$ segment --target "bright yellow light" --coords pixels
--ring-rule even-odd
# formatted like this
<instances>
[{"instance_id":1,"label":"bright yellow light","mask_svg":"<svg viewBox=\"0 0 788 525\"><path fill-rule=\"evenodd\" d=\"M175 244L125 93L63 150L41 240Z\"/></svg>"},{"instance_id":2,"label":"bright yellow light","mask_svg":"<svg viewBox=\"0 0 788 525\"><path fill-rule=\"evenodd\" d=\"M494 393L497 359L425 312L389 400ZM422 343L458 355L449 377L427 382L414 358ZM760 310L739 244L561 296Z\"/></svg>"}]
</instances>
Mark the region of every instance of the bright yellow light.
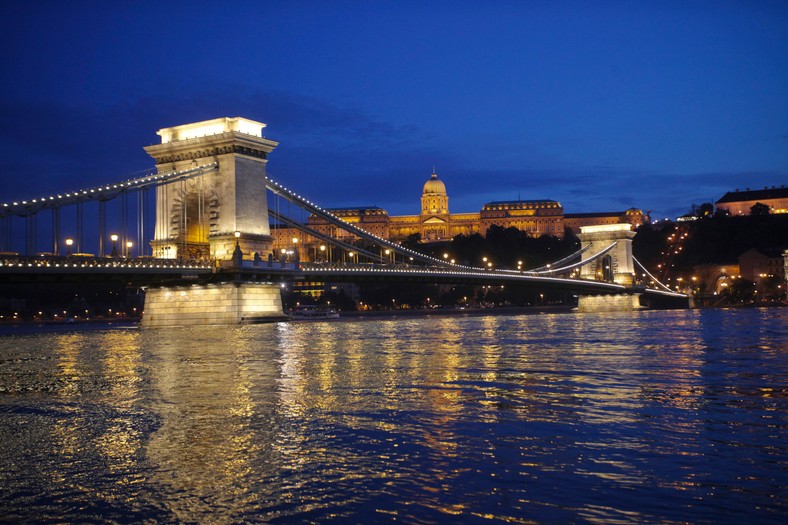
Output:
<instances>
[{"instance_id":1,"label":"bright yellow light","mask_svg":"<svg viewBox=\"0 0 788 525\"><path fill-rule=\"evenodd\" d=\"M262 137L262 130L266 124L239 117L230 118L226 117L216 119L167 128L160 129L157 133L161 138L163 144L175 141L192 139L229 132L238 132L259 137Z\"/></svg>"},{"instance_id":2,"label":"bright yellow light","mask_svg":"<svg viewBox=\"0 0 788 525\"><path fill-rule=\"evenodd\" d=\"M110 237L112 241L113 242L117 242L118 238L119 238L117 234L112 234Z\"/></svg>"}]
</instances>

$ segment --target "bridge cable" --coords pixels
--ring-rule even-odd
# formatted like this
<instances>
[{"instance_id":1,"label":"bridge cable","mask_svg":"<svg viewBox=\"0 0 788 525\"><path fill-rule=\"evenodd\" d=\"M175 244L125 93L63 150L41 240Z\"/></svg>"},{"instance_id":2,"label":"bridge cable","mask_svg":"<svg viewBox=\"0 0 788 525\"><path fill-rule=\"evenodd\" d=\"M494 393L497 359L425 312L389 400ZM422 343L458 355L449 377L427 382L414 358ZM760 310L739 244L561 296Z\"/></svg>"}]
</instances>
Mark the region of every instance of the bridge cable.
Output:
<instances>
[{"instance_id":1,"label":"bridge cable","mask_svg":"<svg viewBox=\"0 0 788 525\"><path fill-rule=\"evenodd\" d=\"M617 241L588 258L573 264L565 266L559 269L562 272L584 266L593 262L602 257L612 250L617 244ZM545 274L554 273L559 270L549 270L551 271L537 272L540 274Z\"/></svg>"},{"instance_id":2,"label":"bridge cable","mask_svg":"<svg viewBox=\"0 0 788 525\"><path fill-rule=\"evenodd\" d=\"M654 283L655 283L664 290L669 291L667 292L676 293L664 284L663 284L655 277L633 256L633 260L639 268L640 268L645 272L647 276L651 278Z\"/></svg>"},{"instance_id":3,"label":"bridge cable","mask_svg":"<svg viewBox=\"0 0 788 525\"><path fill-rule=\"evenodd\" d=\"M269 215L288 226L295 228L302 232L333 245L339 246L351 251L356 252L369 258L383 262L383 258L379 255L356 247L346 242L327 235L294 220L269 209Z\"/></svg>"},{"instance_id":4,"label":"bridge cable","mask_svg":"<svg viewBox=\"0 0 788 525\"><path fill-rule=\"evenodd\" d=\"M526 270L528 272L533 272L538 273L544 270L553 271L558 271L562 269L560 265L573 259L579 256L586 251L592 246L590 244L559 260L537 268Z\"/></svg>"}]
</instances>

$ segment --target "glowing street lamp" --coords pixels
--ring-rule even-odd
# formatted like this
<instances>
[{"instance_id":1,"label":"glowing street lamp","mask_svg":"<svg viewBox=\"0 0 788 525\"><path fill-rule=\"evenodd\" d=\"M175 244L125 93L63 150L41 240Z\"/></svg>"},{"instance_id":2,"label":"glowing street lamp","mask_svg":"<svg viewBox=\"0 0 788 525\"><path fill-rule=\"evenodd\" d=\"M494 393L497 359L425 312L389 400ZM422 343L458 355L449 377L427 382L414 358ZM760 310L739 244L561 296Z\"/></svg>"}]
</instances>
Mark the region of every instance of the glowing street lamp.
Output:
<instances>
[{"instance_id":1,"label":"glowing street lamp","mask_svg":"<svg viewBox=\"0 0 788 525\"><path fill-rule=\"evenodd\" d=\"M67 254L68 256L72 255L72 247L75 241L71 238L65 238L65 243L67 247Z\"/></svg>"},{"instance_id":2,"label":"glowing street lamp","mask_svg":"<svg viewBox=\"0 0 788 525\"><path fill-rule=\"evenodd\" d=\"M133 246L133 242L131 241L127 241L126 244L126 257L130 257L131 255L131 251Z\"/></svg>"},{"instance_id":3,"label":"glowing street lamp","mask_svg":"<svg viewBox=\"0 0 788 525\"><path fill-rule=\"evenodd\" d=\"M112 247L111 257L118 257L117 246L117 242L119 237L117 234L113 234L109 237L113 243L113 249Z\"/></svg>"}]
</instances>

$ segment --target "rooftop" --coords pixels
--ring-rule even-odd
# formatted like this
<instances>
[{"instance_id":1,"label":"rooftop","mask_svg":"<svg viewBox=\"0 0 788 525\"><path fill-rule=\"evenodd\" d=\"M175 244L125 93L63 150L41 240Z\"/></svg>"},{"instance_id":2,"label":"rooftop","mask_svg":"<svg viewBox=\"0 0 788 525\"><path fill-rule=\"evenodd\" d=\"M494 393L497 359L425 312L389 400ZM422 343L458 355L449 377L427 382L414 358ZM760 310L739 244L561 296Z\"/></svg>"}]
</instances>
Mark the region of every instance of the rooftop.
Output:
<instances>
[{"instance_id":1,"label":"rooftop","mask_svg":"<svg viewBox=\"0 0 788 525\"><path fill-rule=\"evenodd\" d=\"M774 199L788 198L788 189L783 186L779 188L772 186L771 188L767 188L755 190L746 189L742 191L738 190L732 192L728 192L720 199L715 204L737 202L758 201Z\"/></svg>"}]
</instances>

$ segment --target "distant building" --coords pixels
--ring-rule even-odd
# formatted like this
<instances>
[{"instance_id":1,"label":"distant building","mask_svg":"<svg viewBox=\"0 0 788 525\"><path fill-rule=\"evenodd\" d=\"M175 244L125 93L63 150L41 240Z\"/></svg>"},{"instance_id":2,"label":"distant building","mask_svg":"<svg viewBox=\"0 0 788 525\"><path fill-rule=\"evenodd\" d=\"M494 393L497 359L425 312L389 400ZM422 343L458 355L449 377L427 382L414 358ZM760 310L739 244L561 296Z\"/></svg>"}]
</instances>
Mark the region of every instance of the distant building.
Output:
<instances>
[{"instance_id":1,"label":"distant building","mask_svg":"<svg viewBox=\"0 0 788 525\"><path fill-rule=\"evenodd\" d=\"M788 189L783 186L779 188L773 187L756 190L751 190L748 188L742 191L738 189L732 192L728 192L720 199L715 204L716 208L725 210L731 215L749 215L753 205L760 203L768 206L771 213L788 213Z\"/></svg>"},{"instance_id":2,"label":"distant building","mask_svg":"<svg viewBox=\"0 0 788 525\"><path fill-rule=\"evenodd\" d=\"M623 223L630 223L636 227L648 221L648 216L639 210L633 209L619 212L580 214L565 214L561 203L550 199L534 200L495 201L486 203L478 213L451 213L449 209L449 198L444 182L433 172L422 188L420 211L418 215L390 216L386 210L376 207L333 208L326 210L343 220L379 237L399 243L411 236L419 235L421 242L448 241L458 235L485 234L491 226L514 227L536 238L544 234L562 238L566 227L577 233L582 226ZM328 255L329 248L325 243L294 228L276 227L272 229L275 251L298 249L301 260L322 259L321 253L334 261L342 258ZM354 235L343 231L319 217L313 215L307 218L307 225L321 234L340 238L351 243L355 239Z\"/></svg>"}]
</instances>

